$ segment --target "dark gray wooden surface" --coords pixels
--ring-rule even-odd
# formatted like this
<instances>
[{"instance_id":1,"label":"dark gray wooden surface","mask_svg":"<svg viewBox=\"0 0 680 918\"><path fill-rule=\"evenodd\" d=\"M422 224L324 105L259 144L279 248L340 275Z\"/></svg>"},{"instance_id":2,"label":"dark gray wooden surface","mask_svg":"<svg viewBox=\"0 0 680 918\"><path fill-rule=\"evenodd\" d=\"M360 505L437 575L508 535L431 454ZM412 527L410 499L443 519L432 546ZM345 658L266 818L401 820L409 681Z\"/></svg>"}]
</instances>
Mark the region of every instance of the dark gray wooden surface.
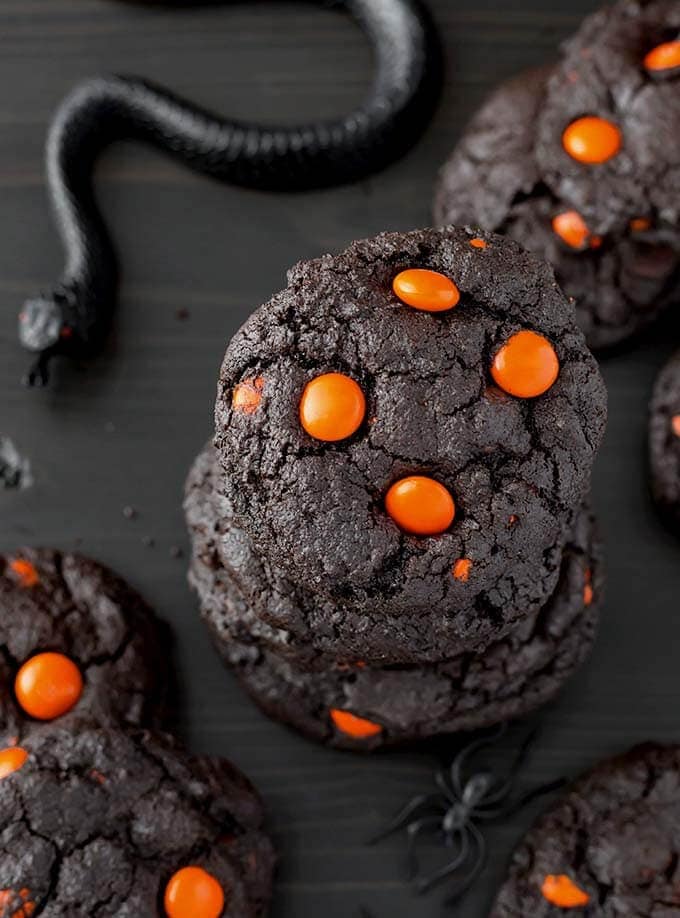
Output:
<instances>
[{"instance_id":1,"label":"dark gray wooden surface","mask_svg":"<svg viewBox=\"0 0 680 918\"><path fill-rule=\"evenodd\" d=\"M51 282L61 268L61 253L49 220L42 174L42 145L47 121L60 96L81 76L112 69L143 74L231 114L290 119L342 111L359 98L368 78L371 58L361 37L343 17L305 5L255 2L189 10L146 9L105 0L0 0L0 433L9 434L33 461L37 485L25 493L0 493L0 549L24 543L75 546L111 564L140 589L175 628L182 697L176 729L195 749L230 755L261 787L282 860L272 915L281 918L354 918L363 904L378 918L439 916L441 895L418 901L402 881L402 839L368 850L362 842L409 795L428 788L434 760L430 750L363 758L326 751L263 719L223 671L196 616L196 603L185 585L185 559L171 558L170 548L186 544L179 498L188 464L210 431L216 373L225 342L251 310L281 286L287 265L384 229L426 225L435 171L489 87L522 68L549 60L555 46L595 4L592 0L430 0L447 48L448 74L443 104L427 137L410 156L389 171L355 187L304 196L272 196L213 185L140 148L115 149L101 165L99 191L121 249L126 278L115 336L106 354L85 371L64 367L53 390L31 394L17 384L26 362L15 341L15 314L23 296ZM645 405L656 368L671 347L674 330L660 327L635 348L604 363L611 398L609 434L595 474L595 499L608 545L609 587L602 633L593 659L556 705L542 713L543 736L525 778L535 782L570 773L637 740L677 738L679 681L676 652L680 637L677 595L679 546L659 525L647 498L644 459ZM489 866L459 915L484 916L508 854L539 806L490 832ZM140 511L135 522L122 517L128 503ZM506 741L497 758L500 765L512 746ZM145 534L157 539L154 549L142 545ZM182 307L191 311L187 322L175 318Z\"/></svg>"}]
</instances>

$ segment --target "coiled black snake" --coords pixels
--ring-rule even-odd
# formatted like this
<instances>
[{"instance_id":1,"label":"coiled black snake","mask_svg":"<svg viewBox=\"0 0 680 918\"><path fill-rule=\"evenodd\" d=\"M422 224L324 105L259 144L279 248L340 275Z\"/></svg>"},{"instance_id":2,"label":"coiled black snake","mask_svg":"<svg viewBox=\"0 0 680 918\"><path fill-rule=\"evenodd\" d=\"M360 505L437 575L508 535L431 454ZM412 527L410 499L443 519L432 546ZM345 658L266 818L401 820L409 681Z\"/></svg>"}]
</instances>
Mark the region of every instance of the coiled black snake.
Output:
<instances>
[{"instance_id":1,"label":"coiled black snake","mask_svg":"<svg viewBox=\"0 0 680 918\"><path fill-rule=\"evenodd\" d=\"M95 198L92 176L96 159L103 149L119 138L146 142L178 159L192 169L225 182L268 190L304 190L352 181L380 169L405 152L421 134L432 113L439 85L440 55L432 25L419 0L318 0L323 5L346 10L367 34L373 47L375 72L371 88L362 106L340 119L290 127L268 127L223 118L182 99L162 87L136 77L112 75L89 79L76 86L60 105L49 130L46 151L47 180L56 223L67 256L64 271L54 290L26 301L19 316L19 334L22 345L38 356L26 379L29 385L45 385L50 358L60 354L80 358L96 353L106 337L116 301L119 272L115 250Z\"/></svg>"}]
</instances>

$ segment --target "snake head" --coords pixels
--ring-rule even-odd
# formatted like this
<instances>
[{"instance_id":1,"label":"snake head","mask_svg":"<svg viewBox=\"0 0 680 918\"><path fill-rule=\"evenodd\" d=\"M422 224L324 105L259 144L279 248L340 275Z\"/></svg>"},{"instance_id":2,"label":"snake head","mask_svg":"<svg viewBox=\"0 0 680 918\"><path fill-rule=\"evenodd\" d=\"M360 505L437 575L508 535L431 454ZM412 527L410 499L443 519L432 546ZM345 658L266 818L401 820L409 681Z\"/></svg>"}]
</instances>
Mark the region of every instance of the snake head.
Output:
<instances>
[{"instance_id":1,"label":"snake head","mask_svg":"<svg viewBox=\"0 0 680 918\"><path fill-rule=\"evenodd\" d=\"M64 297L56 293L27 299L19 314L18 328L20 341L24 348L38 356L23 380L26 385L32 388L46 386L49 380L48 364L52 357L65 350L67 343L72 336L72 330L64 318L64 306L66 302Z\"/></svg>"}]
</instances>

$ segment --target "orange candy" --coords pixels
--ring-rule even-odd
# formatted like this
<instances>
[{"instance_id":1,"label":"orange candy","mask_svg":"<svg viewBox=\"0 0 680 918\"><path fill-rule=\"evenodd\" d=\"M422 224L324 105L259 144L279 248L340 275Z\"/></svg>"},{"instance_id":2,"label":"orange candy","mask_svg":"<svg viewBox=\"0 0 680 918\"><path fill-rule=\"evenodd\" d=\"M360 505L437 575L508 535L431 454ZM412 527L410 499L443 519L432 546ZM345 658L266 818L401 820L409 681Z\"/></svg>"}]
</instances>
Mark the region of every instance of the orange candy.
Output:
<instances>
[{"instance_id":1,"label":"orange candy","mask_svg":"<svg viewBox=\"0 0 680 918\"><path fill-rule=\"evenodd\" d=\"M14 746L0 750L0 780L17 771L24 765L28 757L28 753L22 747Z\"/></svg>"},{"instance_id":2,"label":"orange candy","mask_svg":"<svg viewBox=\"0 0 680 918\"><path fill-rule=\"evenodd\" d=\"M456 306L460 299L460 291L454 282L441 273L426 269L408 269L398 274L393 281L393 291L400 300L418 310L430 312L438 312L450 310Z\"/></svg>"},{"instance_id":3,"label":"orange candy","mask_svg":"<svg viewBox=\"0 0 680 918\"><path fill-rule=\"evenodd\" d=\"M79 669L69 658L59 653L48 652L35 655L25 662L17 674L15 681L15 694L20 705L29 716L41 720L52 720L70 711L80 699L83 688L83 680Z\"/></svg>"},{"instance_id":4,"label":"orange candy","mask_svg":"<svg viewBox=\"0 0 680 918\"><path fill-rule=\"evenodd\" d=\"M309 382L304 389L299 408L300 421L306 432L316 439L328 442L340 441L354 434L361 425L365 416L366 404L364 395L358 384L351 378L339 373L329 373L317 377Z\"/></svg>"},{"instance_id":5,"label":"orange candy","mask_svg":"<svg viewBox=\"0 0 680 918\"><path fill-rule=\"evenodd\" d=\"M578 886L566 875L547 875L544 880L541 889L543 897L552 904L560 908L578 908L587 905L590 900L590 896Z\"/></svg>"},{"instance_id":6,"label":"orange candy","mask_svg":"<svg viewBox=\"0 0 680 918\"><path fill-rule=\"evenodd\" d=\"M602 164L617 155L622 145L622 137L620 129L613 123L605 119L592 116L588 116L576 120L569 125L564 132L562 140L564 148L571 157L579 162L586 164Z\"/></svg>"},{"instance_id":7,"label":"orange candy","mask_svg":"<svg viewBox=\"0 0 680 918\"><path fill-rule=\"evenodd\" d=\"M516 333L499 349L494 358L491 369L492 378L500 388L512 395L521 398L532 398L542 395L551 388L559 375L559 362L552 344L543 336L533 331L525 330Z\"/></svg>"},{"instance_id":8,"label":"orange candy","mask_svg":"<svg viewBox=\"0 0 680 918\"><path fill-rule=\"evenodd\" d=\"M253 414L260 405L265 381L263 377L256 377L256 378L244 380L234 388L232 396L232 407L234 411L246 414Z\"/></svg>"},{"instance_id":9,"label":"orange candy","mask_svg":"<svg viewBox=\"0 0 680 918\"><path fill-rule=\"evenodd\" d=\"M31 900L31 891L27 888L22 888L18 894L13 890L9 889L0 890L0 918L30 918L34 913L37 907L35 902ZM17 899L21 899L22 903L17 910L12 911L11 914L6 911L10 906L12 907L17 903Z\"/></svg>"},{"instance_id":10,"label":"orange candy","mask_svg":"<svg viewBox=\"0 0 680 918\"><path fill-rule=\"evenodd\" d=\"M416 535L431 536L441 534L449 528L455 517L455 503L450 493L443 485L431 478L424 476L411 476L399 480L389 488L385 500L386 511L389 515L403 531Z\"/></svg>"},{"instance_id":11,"label":"orange candy","mask_svg":"<svg viewBox=\"0 0 680 918\"><path fill-rule=\"evenodd\" d=\"M651 228L651 221L647 218L635 218L630 221L629 227L632 232L645 232Z\"/></svg>"},{"instance_id":12,"label":"orange candy","mask_svg":"<svg viewBox=\"0 0 680 918\"><path fill-rule=\"evenodd\" d=\"M469 578L472 565L472 561L467 558L459 558L454 564L452 571L454 579L463 582L467 582Z\"/></svg>"},{"instance_id":13,"label":"orange candy","mask_svg":"<svg viewBox=\"0 0 680 918\"><path fill-rule=\"evenodd\" d=\"M224 908L225 902L224 892L220 884L212 875L202 868L194 866L190 866L181 869L174 874L167 885L164 898L164 907L168 918L219 918Z\"/></svg>"},{"instance_id":14,"label":"orange candy","mask_svg":"<svg viewBox=\"0 0 680 918\"><path fill-rule=\"evenodd\" d=\"M11 561L9 566L20 582L21 586L28 588L35 586L39 583L39 576L36 568L29 560L18 558Z\"/></svg>"},{"instance_id":15,"label":"orange candy","mask_svg":"<svg viewBox=\"0 0 680 918\"><path fill-rule=\"evenodd\" d=\"M555 233L570 247L577 250L582 250L592 243L589 229L581 216L577 211L571 210L559 214L554 217L552 221L552 227ZM597 240L598 236L593 238Z\"/></svg>"},{"instance_id":16,"label":"orange candy","mask_svg":"<svg viewBox=\"0 0 680 918\"><path fill-rule=\"evenodd\" d=\"M680 68L680 40L674 40L660 44L647 53L644 59L644 65L649 70L655 72Z\"/></svg>"},{"instance_id":17,"label":"orange candy","mask_svg":"<svg viewBox=\"0 0 680 918\"><path fill-rule=\"evenodd\" d=\"M355 739L366 739L379 735L383 728L378 724L366 719L358 717L349 712L338 709L330 709L330 716L334 724L339 731Z\"/></svg>"},{"instance_id":18,"label":"orange candy","mask_svg":"<svg viewBox=\"0 0 680 918\"><path fill-rule=\"evenodd\" d=\"M473 238L470 242L471 246L478 249L483 249L487 248L487 242L481 238L477 237L478 238Z\"/></svg>"},{"instance_id":19,"label":"orange candy","mask_svg":"<svg viewBox=\"0 0 680 918\"><path fill-rule=\"evenodd\" d=\"M680 437L680 415L674 415L671 419L671 428L673 433L676 437Z\"/></svg>"}]
</instances>

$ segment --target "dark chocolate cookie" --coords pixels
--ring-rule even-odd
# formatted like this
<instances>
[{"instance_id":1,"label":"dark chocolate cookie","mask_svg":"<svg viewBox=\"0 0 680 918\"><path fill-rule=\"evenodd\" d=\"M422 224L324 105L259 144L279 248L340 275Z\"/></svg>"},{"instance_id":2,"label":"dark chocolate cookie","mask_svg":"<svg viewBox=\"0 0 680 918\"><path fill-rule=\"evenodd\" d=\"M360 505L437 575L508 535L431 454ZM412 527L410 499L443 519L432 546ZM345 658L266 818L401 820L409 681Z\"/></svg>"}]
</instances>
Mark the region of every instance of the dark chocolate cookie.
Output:
<instances>
[{"instance_id":1,"label":"dark chocolate cookie","mask_svg":"<svg viewBox=\"0 0 680 918\"><path fill-rule=\"evenodd\" d=\"M203 613L219 651L264 712L329 745L367 751L383 746L415 741L433 735L487 727L522 715L551 699L588 655L594 639L603 587L600 546L594 536L591 516L583 511L565 552L558 587L546 607L481 653L462 653L445 662L420 666L371 667L363 658L328 666L324 672L309 672L303 644L300 663L291 656L296 645L284 631L278 639L289 643L287 658L271 647L276 643L251 627L252 612L238 584L197 557L195 567L205 566L201 580Z\"/></svg>"},{"instance_id":2,"label":"dark chocolate cookie","mask_svg":"<svg viewBox=\"0 0 680 918\"><path fill-rule=\"evenodd\" d=\"M263 915L270 896L274 852L262 829L262 806L251 784L227 760L190 756L168 736L146 732L86 728L75 732L50 725L32 728L19 746L0 751L0 809L3 815L0 836L0 915L40 914L54 918L81 916L200 918L255 918Z\"/></svg>"},{"instance_id":3,"label":"dark chocolate cookie","mask_svg":"<svg viewBox=\"0 0 680 918\"><path fill-rule=\"evenodd\" d=\"M664 918L680 914L680 875L677 855L680 836L680 747L647 744L599 765L583 777L537 823L514 854L506 880L491 911L491 918L544 918L565 914L578 916Z\"/></svg>"},{"instance_id":4,"label":"dark chocolate cookie","mask_svg":"<svg viewBox=\"0 0 680 918\"><path fill-rule=\"evenodd\" d=\"M651 204L640 213L634 211L624 226L603 236L595 234L569 202L560 200L550 189L535 154L536 125L546 102L546 83L550 70L530 71L502 85L479 110L440 175L434 207L437 224L463 223L506 234L553 265L560 286L574 301L577 320L590 346L597 349L618 345L650 323L680 292L680 230L668 226L662 219L651 220Z\"/></svg>"},{"instance_id":5,"label":"dark chocolate cookie","mask_svg":"<svg viewBox=\"0 0 680 918\"><path fill-rule=\"evenodd\" d=\"M680 225L680 162L677 155L680 127L680 0L621 0L587 18L572 39L563 46L563 55L548 81L546 98L537 117L536 158L542 178L556 197L579 212L594 234L623 233L632 219L646 219L678 229Z\"/></svg>"},{"instance_id":6,"label":"dark chocolate cookie","mask_svg":"<svg viewBox=\"0 0 680 918\"><path fill-rule=\"evenodd\" d=\"M371 665L406 664L440 661L455 655L459 651L457 626L455 620L436 609L421 611L412 615L396 615L376 604L374 609L360 613L340 602L335 603L289 581L281 571L258 554L246 533L235 525L230 501L217 490L220 473L213 446L209 446L196 460L187 480L185 510L193 548L189 579L201 599L202 614L217 642L248 641L250 634L265 648L291 660L297 667L309 670L329 668L334 670L337 664L359 659ZM464 566L462 576L473 573ZM240 600L235 595L236 588L241 593Z\"/></svg>"},{"instance_id":7,"label":"dark chocolate cookie","mask_svg":"<svg viewBox=\"0 0 680 918\"><path fill-rule=\"evenodd\" d=\"M290 272L288 287L255 313L229 345L222 368L216 410L218 455L237 524L248 532L259 554L270 559L294 582L355 610L360 615L388 613L411 618L435 614L448 619L459 650L482 647L543 606L554 590L572 514L589 490L590 470L605 424L606 398L601 376L549 267L504 238L489 235L482 248L464 229L386 234L351 245L344 253L300 264Z\"/></svg>"},{"instance_id":8,"label":"dark chocolate cookie","mask_svg":"<svg viewBox=\"0 0 680 918\"><path fill-rule=\"evenodd\" d=\"M0 740L20 733L27 719L51 720L63 716L70 721L137 725L156 724L161 717L167 682L168 635L165 627L131 587L100 564L82 556L45 549L26 548L12 555L0 557Z\"/></svg>"},{"instance_id":9,"label":"dark chocolate cookie","mask_svg":"<svg viewBox=\"0 0 680 918\"><path fill-rule=\"evenodd\" d=\"M675 353L663 368L657 378L650 405L649 424L649 454L651 487L654 498L666 519L676 527L680 525L680 353Z\"/></svg>"}]
</instances>

